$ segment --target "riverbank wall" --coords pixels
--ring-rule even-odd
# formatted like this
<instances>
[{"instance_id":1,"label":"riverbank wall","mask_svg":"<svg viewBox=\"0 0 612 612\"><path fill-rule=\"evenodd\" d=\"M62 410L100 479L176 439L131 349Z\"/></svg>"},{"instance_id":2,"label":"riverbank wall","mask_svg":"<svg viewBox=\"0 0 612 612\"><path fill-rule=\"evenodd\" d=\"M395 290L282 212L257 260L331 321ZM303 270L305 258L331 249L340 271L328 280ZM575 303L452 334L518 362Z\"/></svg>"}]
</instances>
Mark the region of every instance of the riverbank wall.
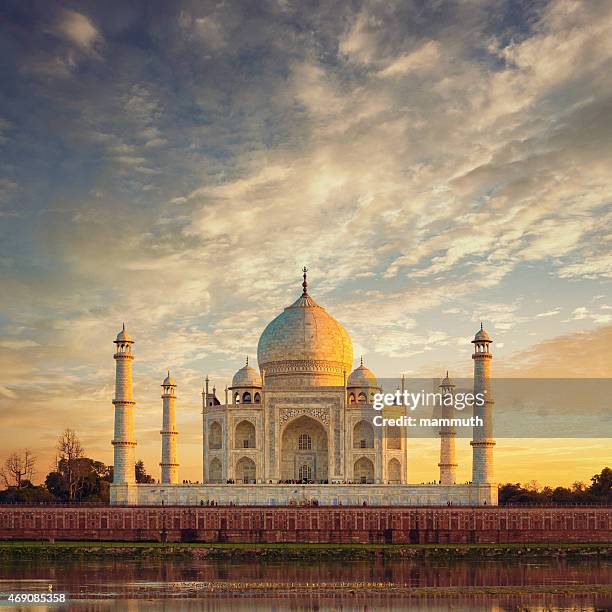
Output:
<instances>
[{"instance_id":1,"label":"riverbank wall","mask_svg":"<svg viewBox=\"0 0 612 612\"><path fill-rule=\"evenodd\" d=\"M144 506L33 506L0 506L0 540L30 540L206 542L213 543L317 543L402 544L607 543L612 542L612 508L606 507L380 507L348 506L330 507Z\"/></svg>"}]
</instances>

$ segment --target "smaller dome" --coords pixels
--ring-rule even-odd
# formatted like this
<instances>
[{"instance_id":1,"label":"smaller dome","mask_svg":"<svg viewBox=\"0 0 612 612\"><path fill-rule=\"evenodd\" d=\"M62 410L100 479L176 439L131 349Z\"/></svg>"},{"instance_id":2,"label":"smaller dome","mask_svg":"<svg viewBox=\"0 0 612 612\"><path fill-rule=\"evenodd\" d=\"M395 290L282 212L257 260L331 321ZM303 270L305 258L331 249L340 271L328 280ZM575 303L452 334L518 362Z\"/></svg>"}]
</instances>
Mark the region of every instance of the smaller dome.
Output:
<instances>
[{"instance_id":1,"label":"smaller dome","mask_svg":"<svg viewBox=\"0 0 612 612\"><path fill-rule=\"evenodd\" d=\"M169 370L167 376L164 380L162 384L162 386L176 386L176 385L173 378L170 375L170 374Z\"/></svg>"},{"instance_id":2,"label":"smaller dome","mask_svg":"<svg viewBox=\"0 0 612 612\"><path fill-rule=\"evenodd\" d=\"M455 387L455 385L452 379L450 379L448 371L446 373L446 377L442 380L439 386L440 387Z\"/></svg>"},{"instance_id":3,"label":"smaller dome","mask_svg":"<svg viewBox=\"0 0 612 612\"><path fill-rule=\"evenodd\" d=\"M364 366L362 359L360 365L350 375L348 381L347 387L378 387L377 379L370 369Z\"/></svg>"},{"instance_id":4,"label":"smaller dome","mask_svg":"<svg viewBox=\"0 0 612 612\"><path fill-rule=\"evenodd\" d=\"M232 388L239 387L262 387L262 381L260 373L254 368L248 365L248 357L247 359L246 365L237 371L232 380Z\"/></svg>"},{"instance_id":5,"label":"smaller dome","mask_svg":"<svg viewBox=\"0 0 612 612\"><path fill-rule=\"evenodd\" d=\"M491 342L491 340L486 330L485 331L481 322L481 325L480 330L478 330L476 334L473 342Z\"/></svg>"},{"instance_id":6,"label":"smaller dome","mask_svg":"<svg viewBox=\"0 0 612 612\"><path fill-rule=\"evenodd\" d=\"M133 342L132 338L126 330L125 328L125 324L123 324L122 329L117 336L116 341L117 342Z\"/></svg>"}]
</instances>

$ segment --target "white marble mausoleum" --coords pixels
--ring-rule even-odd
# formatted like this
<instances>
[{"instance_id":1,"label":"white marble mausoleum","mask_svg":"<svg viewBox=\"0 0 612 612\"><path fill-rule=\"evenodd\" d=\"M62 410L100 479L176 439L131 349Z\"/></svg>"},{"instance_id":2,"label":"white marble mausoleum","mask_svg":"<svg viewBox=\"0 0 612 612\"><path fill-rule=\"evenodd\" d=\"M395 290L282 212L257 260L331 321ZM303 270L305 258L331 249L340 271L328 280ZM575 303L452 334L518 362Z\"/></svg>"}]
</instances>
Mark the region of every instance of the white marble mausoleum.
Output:
<instances>
[{"instance_id":1,"label":"white marble mausoleum","mask_svg":"<svg viewBox=\"0 0 612 612\"><path fill-rule=\"evenodd\" d=\"M440 430L439 483L424 485L409 484L407 455L409 440L403 427L374 427L373 394L381 390L374 374L361 361L355 369L351 338L343 326L309 295L305 269L301 296L267 325L260 337L257 352L257 369L248 363L238 370L221 400L207 378L202 395L203 483L185 484L179 479L175 417L176 385L169 372L163 382L161 481L157 484L135 483L135 442L132 387L133 340L124 327L115 340L116 375L114 449L114 481L111 487L111 504L198 504L202 503L276 505L295 503L391 505L497 504L497 486L493 480L492 394L490 387L491 340L482 326L474 338L474 391L487 390L488 401L473 413L482 417L483 426L474 427L472 483L456 484L455 433L450 427ZM447 376L440 385L444 393L453 393L453 383Z\"/></svg>"}]
</instances>

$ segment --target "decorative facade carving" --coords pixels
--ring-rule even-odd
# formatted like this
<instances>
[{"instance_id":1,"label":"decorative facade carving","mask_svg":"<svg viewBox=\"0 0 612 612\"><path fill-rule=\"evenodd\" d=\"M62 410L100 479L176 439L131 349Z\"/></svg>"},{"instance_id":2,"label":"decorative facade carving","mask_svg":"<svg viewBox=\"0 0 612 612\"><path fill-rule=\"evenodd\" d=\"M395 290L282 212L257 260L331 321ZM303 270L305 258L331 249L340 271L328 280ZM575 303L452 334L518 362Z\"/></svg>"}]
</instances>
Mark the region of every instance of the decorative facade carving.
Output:
<instances>
[{"instance_id":1,"label":"decorative facade carving","mask_svg":"<svg viewBox=\"0 0 612 612\"><path fill-rule=\"evenodd\" d=\"M282 425L295 418L303 415L313 417L325 425L329 425L329 414L327 410L319 408L305 408L289 408L281 409L279 418L281 426Z\"/></svg>"}]
</instances>

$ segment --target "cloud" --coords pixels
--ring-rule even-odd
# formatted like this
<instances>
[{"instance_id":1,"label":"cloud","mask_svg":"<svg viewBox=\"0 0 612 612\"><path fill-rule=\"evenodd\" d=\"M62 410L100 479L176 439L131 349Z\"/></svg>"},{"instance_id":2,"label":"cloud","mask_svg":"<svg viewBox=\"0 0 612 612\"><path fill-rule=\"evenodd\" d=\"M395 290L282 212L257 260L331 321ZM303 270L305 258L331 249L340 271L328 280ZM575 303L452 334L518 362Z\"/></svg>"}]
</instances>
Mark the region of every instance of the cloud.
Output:
<instances>
[{"instance_id":1,"label":"cloud","mask_svg":"<svg viewBox=\"0 0 612 612\"><path fill-rule=\"evenodd\" d=\"M394 78L412 73L426 71L433 69L436 65L440 58L440 44L435 41L428 41L416 50L403 54L394 60L379 73L383 77L387 77Z\"/></svg>"},{"instance_id":2,"label":"cloud","mask_svg":"<svg viewBox=\"0 0 612 612\"><path fill-rule=\"evenodd\" d=\"M1 385L0 386L0 396L5 397L11 399L15 399L17 396L15 392L5 386Z\"/></svg>"},{"instance_id":3,"label":"cloud","mask_svg":"<svg viewBox=\"0 0 612 612\"><path fill-rule=\"evenodd\" d=\"M612 356L611 352L612 342L612 325L607 325L591 330L562 335L540 343L524 351L514 354L504 362L495 364L496 376L501 377L509 376L527 378L610 378L612 374Z\"/></svg>"},{"instance_id":4,"label":"cloud","mask_svg":"<svg viewBox=\"0 0 612 612\"><path fill-rule=\"evenodd\" d=\"M578 307L572 312L570 320L591 320L598 324L604 324L612 322L612 314L606 314L598 312L594 312L590 311L587 307L582 306Z\"/></svg>"},{"instance_id":5,"label":"cloud","mask_svg":"<svg viewBox=\"0 0 612 612\"><path fill-rule=\"evenodd\" d=\"M544 312L539 313L535 316L539 318L545 317L549 317L556 316L561 313L561 307L557 307L553 309L545 312Z\"/></svg>"},{"instance_id":6,"label":"cloud","mask_svg":"<svg viewBox=\"0 0 612 612\"><path fill-rule=\"evenodd\" d=\"M82 51L88 53L92 51L103 42L103 37L99 31L88 17L76 11L64 9L59 15L55 28L55 33L77 46Z\"/></svg>"},{"instance_id":7,"label":"cloud","mask_svg":"<svg viewBox=\"0 0 612 612\"><path fill-rule=\"evenodd\" d=\"M17 183L13 181L6 179L0 179L0 203L6 203L18 189L19 187Z\"/></svg>"},{"instance_id":8,"label":"cloud","mask_svg":"<svg viewBox=\"0 0 612 612\"><path fill-rule=\"evenodd\" d=\"M17 350L39 346L37 342L30 340L26 339L12 338L2 338L0 341L0 348L3 348L11 350Z\"/></svg>"}]
</instances>

